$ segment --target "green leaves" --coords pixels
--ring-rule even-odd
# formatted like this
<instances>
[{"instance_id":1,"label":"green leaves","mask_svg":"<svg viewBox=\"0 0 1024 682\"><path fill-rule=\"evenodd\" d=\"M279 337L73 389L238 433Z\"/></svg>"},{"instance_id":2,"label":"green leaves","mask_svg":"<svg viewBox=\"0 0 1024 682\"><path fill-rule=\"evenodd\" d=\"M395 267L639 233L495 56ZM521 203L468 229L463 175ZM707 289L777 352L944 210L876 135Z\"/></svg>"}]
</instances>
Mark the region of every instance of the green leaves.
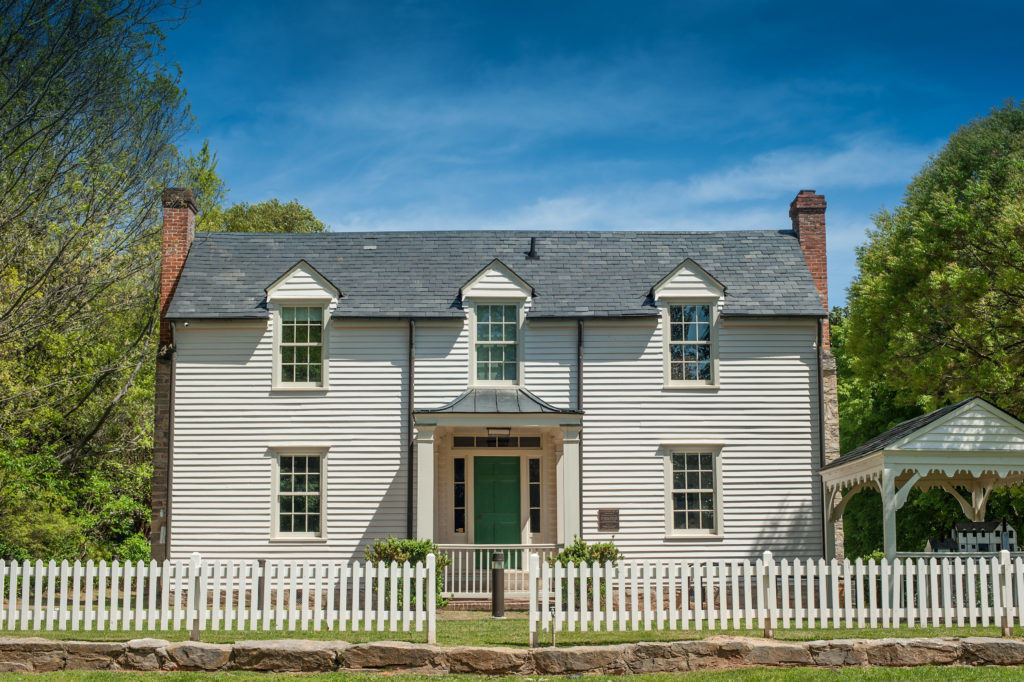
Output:
<instances>
[{"instance_id":1,"label":"green leaves","mask_svg":"<svg viewBox=\"0 0 1024 682\"><path fill-rule=\"evenodd\" d=\"M843 453L903 420L974 394L986 398L1013 414L1024 414L1024 106L1011 101L959 129L909 184L900 207L877 214L866 244L857 249L859 272L849 290L849 310L834 310L831 317L832 346L838 365L841 447ZM946 536L953 521L965 519L957 503L944 491L913 491L898 516L898 546L907 551L922 549L929 536ZM880 498L868 491L852 499L844 514L847 553L853 557L881 547ZM1024 527L1024 494L1019 487L993 492L987 513L990 519L1006 518L1018 529Z\"/></svg>"}]
</instances>

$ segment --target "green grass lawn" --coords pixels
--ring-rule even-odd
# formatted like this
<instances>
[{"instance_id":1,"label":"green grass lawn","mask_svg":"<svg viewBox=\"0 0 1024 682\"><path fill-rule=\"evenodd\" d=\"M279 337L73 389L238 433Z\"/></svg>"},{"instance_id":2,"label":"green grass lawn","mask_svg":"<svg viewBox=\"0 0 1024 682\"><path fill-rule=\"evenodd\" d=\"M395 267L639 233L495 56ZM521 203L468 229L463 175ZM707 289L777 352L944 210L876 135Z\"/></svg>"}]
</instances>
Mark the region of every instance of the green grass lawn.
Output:
<instances>
[{"instance_id":1,"label":"green grass lawn","mask_svg":"<svg viewBox=\"0 0 1024 682\"><path fill-rule=\"evenodd\" d=\"M441 612L437 624L437 643L442 646L461 645L528 647L528 627L525 614L514 613L504 620L492 620L486 612ZM776 638L780 640L799 641L823 639L903 637L966 636L1000 636L1000 628L992 626L971 628L922 627L891 629L837 629L827 628L776 630ZM354 643L392 639L417 642L426 642L425 632L406 632L348 631L339 633L323 631L209 631L201 633L201 641L225 643L249 639L298 639L341 640ZM674 641L700 639L716 633L760 637L762 630L729 630L699 630L567 632L556 633L556 645L562 646L608 644L644 641ZM188 639L188 630L160 632L116 631L61 631L41 632L0 630L0 636L11 637L39 636L62 640L117 641L146 637L179 640ZM551 633L541 632L540 642L543 647L551 645Z\"/></svg>"},{"instance_id":2,"label":"green grass lawn","mask_svg":"<svg viewBox=\"0 0 1024 682\"><path fill-rule=\"evenodd\" d=\"M803 668L775 669L754 668L722 671L706 671L691 673L624 676L588 676L589 679L609 679L627 682L660 682L677 681L696 682L738 680L746 682L763 681L796 682L806 680L865 680L870 681L897 680L1019 680L1022 672L1015 668L920 667L911 669L871 668L852 668L833 670ZM34 682L94 682L115 680L127 682L207 682L214 678L228 682L253 679L265 681L295 680L295 675L277 675L258 673L200 673L63 672L59 673L35 673L26 675L0 674L0 680L30 680ZM378 673L353 674L345 673L303 675L303 678L315 682L322 680L342 680L358 682L379 682L382 676ZM511 676L505 678L465 675L449 675L445 679L509 681L569 679L551 676L537 677ZM436 681L439 676L398 674L387 674L388 682L405 682Z\"/></svg>"}]
</instances>

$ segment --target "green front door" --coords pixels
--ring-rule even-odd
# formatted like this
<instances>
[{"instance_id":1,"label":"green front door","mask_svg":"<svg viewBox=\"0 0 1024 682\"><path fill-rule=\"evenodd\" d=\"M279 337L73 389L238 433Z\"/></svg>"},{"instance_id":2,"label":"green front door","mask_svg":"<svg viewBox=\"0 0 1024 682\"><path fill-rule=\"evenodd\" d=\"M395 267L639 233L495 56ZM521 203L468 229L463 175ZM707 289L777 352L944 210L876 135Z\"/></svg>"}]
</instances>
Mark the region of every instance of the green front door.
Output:
<instances>
[{"instance_id":1,"label":"green front door","mask_svg":"<svg viewBox=\"0 0 1024 682\"><path fill-rule=\"evenodd\" d=\"M474 543L479 544L521 544L520 488L520 461L518 457L499 457L481 456L474 458Z\"/></svg>"}]
</instances>

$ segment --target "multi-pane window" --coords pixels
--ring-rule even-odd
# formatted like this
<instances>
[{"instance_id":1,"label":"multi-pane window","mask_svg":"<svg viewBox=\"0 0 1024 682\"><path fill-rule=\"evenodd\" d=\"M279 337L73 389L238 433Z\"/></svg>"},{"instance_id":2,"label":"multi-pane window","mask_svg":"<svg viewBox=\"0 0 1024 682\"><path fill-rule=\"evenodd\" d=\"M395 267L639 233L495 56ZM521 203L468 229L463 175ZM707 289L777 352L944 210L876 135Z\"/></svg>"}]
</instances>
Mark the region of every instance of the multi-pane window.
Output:
<instances>
[{"instance_id":1,"label":"multi-pane window","mask_svg":"<svg viewBox=\"0 0 1024 682\"><path fill-rule=\"evenodd\" d=\"M454 458L454 529L455 533L462 534L466 532L466 462L465 458Z\"/></svg>"},{"instance_id":2,"label":"multi-pane window","mask_svg":"<svg viewBox=\"0 0 1024 682\"><path fill-rule=\"evenodd\" d=\"M453 447L459 448L539 448L541 444L540 436L453 436Z\"/></svg>"},{"instance_id":3,"label":"multi-pane window","mask_svg":"<svg viewBox=\"0 0 1024 682\"><path fill-rule=\"evenodd\" d=\"M670 490L672 521L672 529L678 531L715 531L715 472L714 455L710 452L687 452L671 454L671 473Z\"/></svg>"},{"instance_id":4,"label":"multi-pane window","mask_svg":"<svg viewBox=\"0 0 1024 682\"><path fill-rule=\"evenodd\" d=\"M539 533L541 530L541 518L540 513L541 501L540 458L530 458L528 461L528 480L529 489L528 493L529 501L529 521L531 533Z\"/></svg>"},{"instance_id":5,"label":"multi-pane window","mask_svg":"<svg viewBox=\"0 0 1024 682\"><path fill-rule=\"evenodd\" d=\"M280 455L279 457L277 502L278 506L278 534L288 534L319 535L321 531L321 456Z\"/></svg>"},{"instance_id":6,"label":"multi-pane window","mask_svg":"<svg viewBox=\"0 0 1024 682\"><path fill-rule=\"evenodd\" d=\"M713 379L712 361L711 304L686 304L684 305L670 305L669 310L669 333L670 375L672 381L701 381L710 383Z\"/></svg>"},{"instance_id":7,"label":"multi-pane window","mask_svg":"<svg viewBox=\"0 0 1024 682\"><path fill-rule=\"evenodd\" d=\"M280 369L282 383L321 383L323 371L323 309L318 306L288 306L281 309Z\"/></svg>"},{"instance_id":8,"label":"multi-pane window","mask_svg":"<svg viewBox=\"0 0 1024 682\"><path fill-rule=\"evenodd\" d=\"M517 305L494 304L478 304L476 308L476 379L482 381L497 381L514 382L518 380L518 335L519 313Z\"/></svg>"}]
</instances>

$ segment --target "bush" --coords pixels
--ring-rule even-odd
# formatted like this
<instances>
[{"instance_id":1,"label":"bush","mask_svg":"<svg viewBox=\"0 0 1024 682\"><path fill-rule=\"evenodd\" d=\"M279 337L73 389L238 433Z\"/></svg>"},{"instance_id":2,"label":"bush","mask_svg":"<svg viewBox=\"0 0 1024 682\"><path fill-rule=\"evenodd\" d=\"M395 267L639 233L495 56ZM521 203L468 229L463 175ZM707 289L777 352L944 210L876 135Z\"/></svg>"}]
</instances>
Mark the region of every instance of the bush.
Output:
<instances>
[{"instance_id":1,"label":"bush","mask_svg":"<svg viewBox=\"0 0 1024 682\"><path fill-rule=\"evenodd\" d=\"M577 566L584 562L589 566L596 562L603 565L607 562L615 563L624 558L620 550L611 542L589 544L574 535L574 542L564 548L557 554L549 558L549 564L553 566L555 562L560 562L564 567L570 562Z\"/></svg>"},{"instance_id":2,"label":"bush","mask_svg":"<svg viewBox=\"0 0 1024 682\"><path fill-rule=\"evenodd\" d=\"M138 561L149 562L151 557L151 547L149 542L145 537L140 534L135 534L124 540L115 550L115 557L119 559L123 562L137 563Z\"/></svg>"},{"instance_id":3,"label":"bush","mask_svg":"<svg viewBox=\"0 0 1024 682\"><path fill-rule=\"evenodd\" d=\"M370 547L366 548L365 553L367 563L375 565L382 562L388 565L393 561L400 565L407 561L412 565L418 562L426 562L427 555L434 554L436 558L436 606L441 607L446 606L449 601L441 596L444 584L444 568L451 563L450 557L441 553L436 543L429 539L421 540L389 537L374 540ZM402 583L397 586L399 600L402 600ZM415 593L410 598L410 603L415 605ZM389 592L391 587L386 582L384 589ZM378 588L375 582L374 591Z\"/></svg>"},{"instance_id":4,"label":"bush","mask_svg":"<svg viewBox=\"0 0 1024 682\"><path fill-rule=\"evenodd\" d=\"M607 562L616 563L624 558L620 550L611 542L589 544L574 535L574 541L548 560L552 567L557 561L564 567L571 562L577 567L584 563L589 567L596 563L602 566ZM592 586L590 578L583 578L583 583L589 606L593 608ZM568 579L562 579L562 605L566 605L568 601ZM606 592L606 582L601 582L600 595L603 600ZM579 579L576 586L578 591L579 585Z\"/></svg>"}]
</instances>

